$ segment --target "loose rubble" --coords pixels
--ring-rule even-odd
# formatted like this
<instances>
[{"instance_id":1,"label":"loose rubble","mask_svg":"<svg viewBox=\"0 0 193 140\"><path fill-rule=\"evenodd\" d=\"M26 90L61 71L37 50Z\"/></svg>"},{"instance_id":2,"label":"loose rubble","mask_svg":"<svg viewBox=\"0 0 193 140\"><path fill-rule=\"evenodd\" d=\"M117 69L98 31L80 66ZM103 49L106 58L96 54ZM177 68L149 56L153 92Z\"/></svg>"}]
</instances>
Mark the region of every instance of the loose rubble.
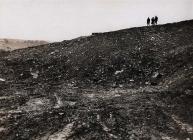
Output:
<instances>
[{"instance_id":1,"label":"loose rubble","mask_svg":"<svg viewBox=\"0 0 193 140\"><path fill-rule=\"evenodd\" d=\"M185 139L193 139L193 74L193 20L176 23L147 27L134 28L111 32L103 33L94 33L90 36L80 38L17 50L5 53L0 58L0 139L5 140L24 140L29 139L42 140L73 139L77 140L82 139L112 140L131 139L135 140L154 139L162 140Z\"/></svg>"}]
</instances>

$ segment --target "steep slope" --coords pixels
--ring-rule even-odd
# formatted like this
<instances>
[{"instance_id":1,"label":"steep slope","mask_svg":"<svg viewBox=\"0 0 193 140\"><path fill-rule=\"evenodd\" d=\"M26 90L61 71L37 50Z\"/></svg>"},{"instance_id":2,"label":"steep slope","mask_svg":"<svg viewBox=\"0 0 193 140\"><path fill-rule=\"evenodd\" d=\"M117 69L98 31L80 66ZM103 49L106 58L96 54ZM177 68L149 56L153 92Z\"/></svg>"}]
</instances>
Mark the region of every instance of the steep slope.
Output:
<instances>
[{"instance_id":1,"label":"steep slope","mask_svg":"<svg viewBox=\"0 0 193 140\"><path fill-rule=\"evenodd\" d=\"M34 71L40 71L38 79L45 81L44 80L52 78L56 79L69 80L74 78L85 82L97 84L105 84L110 83L112 84L133 83L133 81L138 84L148 82L158 82L163 79L172 74L176 71L184 68L185 67L189 68L192 61L192 46L193 42L192 38L193 34L192 29L192 21L185 22L151 27L145 27L122 30L114 32L95 34L91 36L76 39L59 43L55 43L39 47L35 47L13 51L5 58L5 62L8 59L5 65L9 65L9 70L14 69L14 75L11 75L18 81L19 78L29 79L33 77L23 77L19 75L30 75L30 68ZM151 77L156 77L160 77L156 79ZM21 64L26 63L26 66Z\"/></svg>"},{"instance_id":2,"label":"steep slope","mask_svg":"<svg viewBox=\"0 0 193 140\"><path fill-rule=\"evenodd\" d=\"M166 140L171 139L193 139L193 101L193 20L170 24L147 27L134 28L111 32L103 33L94 33L90 36L54 43L12 51L0 58L0 114L1 118L0 127L0 135L4 139L55 139L63 137L65 139L162 139Z\"/></svg>"}]
</instances>

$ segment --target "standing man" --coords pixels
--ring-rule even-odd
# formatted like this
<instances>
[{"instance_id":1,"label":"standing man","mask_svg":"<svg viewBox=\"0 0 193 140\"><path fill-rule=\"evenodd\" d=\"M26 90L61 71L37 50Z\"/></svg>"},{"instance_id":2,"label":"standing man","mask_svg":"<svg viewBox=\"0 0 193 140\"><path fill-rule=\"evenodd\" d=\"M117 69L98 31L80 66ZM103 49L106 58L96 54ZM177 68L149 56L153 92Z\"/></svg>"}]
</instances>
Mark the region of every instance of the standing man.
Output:
<instances>
[{"instance_id":1,"label":"standing man","mask_svg":"<svg viewBox=\"0 0 193 140\"><path fill-rule=\"evenodd\" d=\"M150 24L150 18L148 16L147 21L147 26L151 25Z\"/></svg>"},{"instance_id":2,"label":"standing man","mask_svg":"<svg viewBox=\"0 0 193 140\"><path fill-rule=\"evenodd\" d=\"M151 19L151 24L154 25L155 23L155 18L153 16Z\"/></svg>"},{"instance_id":3,"label":"standing man","mask_svg":"<svg viewBox=\"0 0 193 140\"><path fill-rule=\"evenodd\" d=\"M158 22L158 17L156 15L155 17L155 22L156 26Z\"/></svg>"}]
</instances>

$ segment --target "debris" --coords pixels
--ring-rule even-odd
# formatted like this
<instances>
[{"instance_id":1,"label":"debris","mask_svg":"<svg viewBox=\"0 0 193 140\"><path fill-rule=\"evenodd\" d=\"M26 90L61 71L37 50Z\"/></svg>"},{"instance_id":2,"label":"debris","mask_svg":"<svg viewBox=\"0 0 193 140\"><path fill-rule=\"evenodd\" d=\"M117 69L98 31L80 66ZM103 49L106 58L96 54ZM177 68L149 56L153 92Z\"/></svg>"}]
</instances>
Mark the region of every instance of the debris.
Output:
<instances>
[{"instance_id":1,"label":"debris","mask_svg":"<svg viewBox=\"0 0 193 140\"><path fill-rule=\"evenodd\" d=\"M5 82L6 80L2 78L0 78L0 81Z\"/></svg>"},{"instance_id":2,"label":"debris","mask_svg":"<svg viewBox=\"0 0 193 140\"><path fill-rule=\"evenodd\" d=\"M16 50L10 52L4 56L0 56L0 98L0 136L2 140L13 139L44 139L48 140L67 139L163 139L167 140L193 138L193 133L192 118L193 114L192 107L193 72L191 68L193 67L193 42L192 38L193 34L193 21L184 22L166 25L128 29L107 33L102 33L92 36L39 46ZM184 133L179 133L180 129ZM182 30L179 34L178 29ZM174 26L176 30L172 30Z\"/></svg>"},{"instance_id":3,"label":"debris","mask_svg":"<svg viewBox=\"0 0 193 140\"><path fill-rule=\"evenodd\" d=\"M121 73L125 71L123 70L119 70L121 71L116 71L115 74L116 75Z\"/></svg>"},{"instance_id":4,"label":"debris","mask_svg":"<svg viewBox=\"0 0 193 140\"><path fill-rule=\"evenodd\" d=\"M161 78L162 74L161 74L158 72L154 72L152 76L152 78Z\"/></svg>"},{"instance_id":5,"label":"debris","mask_svg":"<svg viewBox=\"0 0 193 140\"><path fill-rule=\"evenodd\" d=\"M73 122L68 124L63 128L64 129L60 131L55 133L50 136L49 136L48 140L67 140L67 139L70 135L71 133L72 135L72 130L74 123L75 122Z\"/></svg>"},{"instance_id":6,"label":"debris","mask_svg":"<svg viewBox=\"0 0 193 140\"><path fill-rule=\"evenodd\" d=\"M36 79L37 79L39 75L39 71L38 70L34 71L32 71L31 67L30 70L31 74L35 80Z\"/></svg>"}]
</instances>

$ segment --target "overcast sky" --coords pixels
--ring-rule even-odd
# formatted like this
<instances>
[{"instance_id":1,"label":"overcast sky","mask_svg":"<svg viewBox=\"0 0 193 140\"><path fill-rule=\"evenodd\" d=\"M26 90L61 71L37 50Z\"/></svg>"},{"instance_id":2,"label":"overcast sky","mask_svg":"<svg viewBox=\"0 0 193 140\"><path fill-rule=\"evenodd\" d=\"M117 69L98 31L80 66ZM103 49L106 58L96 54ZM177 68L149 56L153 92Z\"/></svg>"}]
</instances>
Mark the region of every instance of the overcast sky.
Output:
<instances>
[{"instance_id":1,"label":"overcast sky","mask_svg":"<svg viewBox=\"0 0 193 140\"><path fill-rule=\"evenodd\" d=\"M0 38L34 39L43 40L54 41L58 41L67 39L71 39L80 36L88 35L94 32L103 32L138 26L142 26L146 24L146 18L149 16L159 16L159 23L161 24L171 22L181 21L182 20L193 19L193 0L0 0Z\"/></svg>"}]
</instances>

